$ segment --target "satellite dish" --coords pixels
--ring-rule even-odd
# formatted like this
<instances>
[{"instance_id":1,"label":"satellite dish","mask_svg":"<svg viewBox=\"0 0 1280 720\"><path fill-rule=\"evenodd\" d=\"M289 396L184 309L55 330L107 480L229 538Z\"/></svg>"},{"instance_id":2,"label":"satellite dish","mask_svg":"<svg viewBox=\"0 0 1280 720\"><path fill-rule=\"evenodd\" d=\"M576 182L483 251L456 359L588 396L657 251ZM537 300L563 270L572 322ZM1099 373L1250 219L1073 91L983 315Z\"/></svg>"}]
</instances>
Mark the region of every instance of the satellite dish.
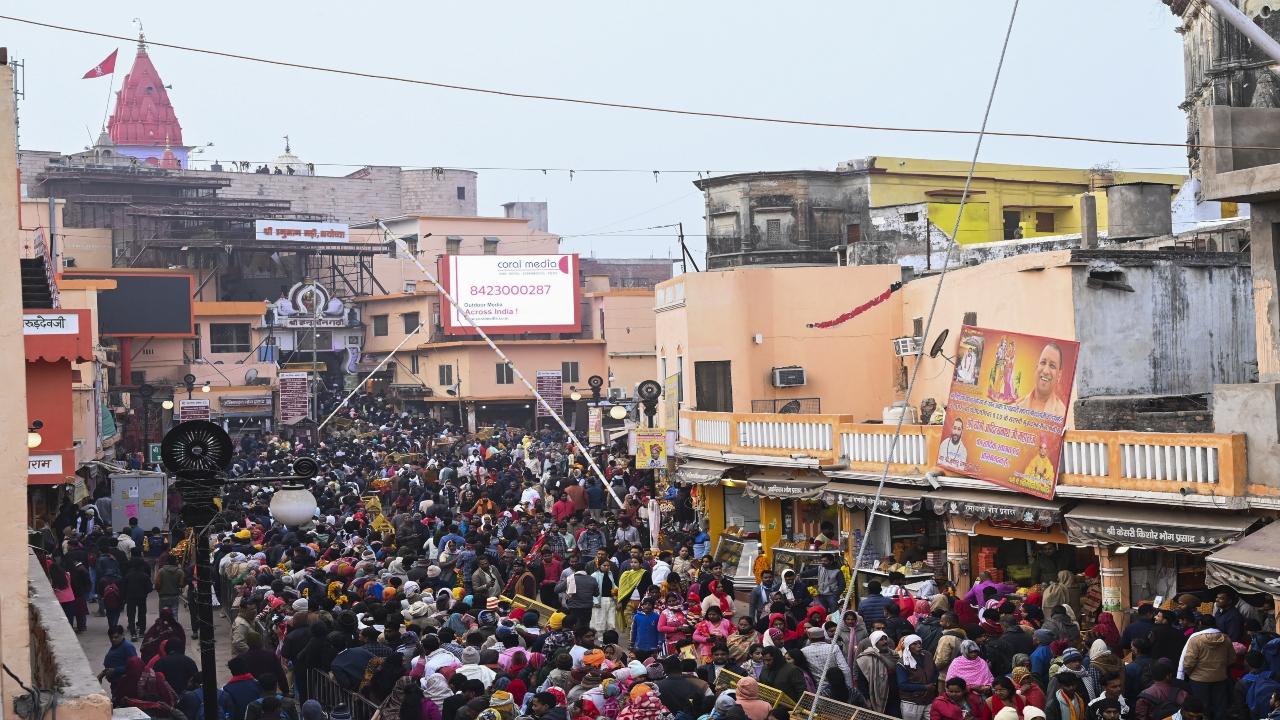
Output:
<instances>
[{"instance_id":1,"label":"satellite dish","mask_svg":"<svg viewBox=\"0 0 1280 720\"><path fill-rule=\"evenodd\" d=\"M792 400L784 404L778 411L781 414L795 414L800 413L801 405L799 400Z\"/></svg>"},{"instance_id":2,"label":"satellite dish","mask_svg":"<svg viewBox=\"0 0 1280 720\"><path fill-rule=\"evenodd\" d=\"M161 458L165 469L174 474L182 472L216 472L225 470L231 464L233 449L231 438L221 427L211 422L202 420L193 420L180 423L165 435L161 444Z\"/></svg>"},{"instance_id":3,"label":"satellite dish","mask_svg":"<svg viewBox=\"0 0 1280 720\"><path fill-rule=\"evenodd\" d=\"M254 383L257 379L259 375L257 368L250 368L246 371L244 381L246 385L250 385Z\"/></svg>"},{"instance_id":4,"label":"satellite dish","mask_svg":"<svg viewBox=\"0 0 1280 720\"><path fill-rule=\"evenodd\" d=\"M949 334L949 329L943 329L935 339L929 350L929 356L932 358L937 358L938 356L943 354L943 348Z\"/></svg>"}]
</instances>

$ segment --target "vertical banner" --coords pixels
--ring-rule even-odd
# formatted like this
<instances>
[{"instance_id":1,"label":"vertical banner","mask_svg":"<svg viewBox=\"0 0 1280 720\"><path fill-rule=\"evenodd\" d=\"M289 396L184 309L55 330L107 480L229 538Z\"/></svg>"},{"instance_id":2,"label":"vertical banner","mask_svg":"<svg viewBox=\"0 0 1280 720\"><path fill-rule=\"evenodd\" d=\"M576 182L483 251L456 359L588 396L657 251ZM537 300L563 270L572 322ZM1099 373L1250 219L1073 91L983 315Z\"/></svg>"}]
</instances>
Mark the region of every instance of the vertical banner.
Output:
<instances>
[{"instance_id":1,"label":"vertical banner","mask_svg":"<svg viewBox=\"0 0 1280 720\"><path fill-rule=\"evenodd\" d=\"M590 407L588 410L588 444L592 446L600 445L604 444L604 439L602 417L602 410L598 407Z\"/></svg>"},{"instance_id":2,"label":"vertical banner","mask_svg":"<svg viewBox=\"0 0 1280 720\"><path fill-rule=\"evenodd\" d=\"M1052 499L1055 493L1065 422L1072 390L1079 349L1077 342L967 326L961 328L956 351L954 374L946 409L942 438L938 450L938 466L1039 498Z\"/></svg>"},{"instance_id":3,"label":"vertical banner","mask_svg":"<svg viewBox=\"0 0 1280 720\"><path fill-rule=\"evenodd\" d=\"M638 428L634 431L635 443L635 465L637 469L645 470L654 469L665 469L667 462L666 435L665 428Z\"/></svg>"},{"instance_id":4,"label":"vertical banner","mask_svg":"<svg viewBox=\"0 0 1280 720\"><path fill-rule=\"evenodd\" d=\"M290 424L307 417L309 413L308 379L308 372L287 372L278 374L278 378L280 401L280 422L284 424Z\"/></svg>"},{"instance_id":5,"label":"vertical banner","mask_svg":"<svg viewBox=\"0 0 1280 720\"><path fill-rule=\"evenodd\" d=\"M650 498L647 505L647 509L649 532L650 548L656 549L659 548L659 539L661 524L661 514L659 501L655 498Z\"/></svg>"},{"instance_id":6,"label":"vertical banner","mask_svg":"<svg viewBox=\"0 0 1280 720\"><path fill-rule=\"evenodd\" d=\"M663 421L667 428L676 428L678 424L679 398L679 388L680 374L674 374L664 379L663 404Z\"/></svg>"},{"instance_id":7,"label":"vertical banner","mask_svg":"<svg viewBox=\"0 0 1280 720\"><path fill-rule=\"evenodd\" d=\"M535 386L538 392L557 415L563 416L563 386L561 370L547 371L539 370L536 374ZM537 403L537 417L550 417L541 403Z\"/></svg>"}]
</instances>

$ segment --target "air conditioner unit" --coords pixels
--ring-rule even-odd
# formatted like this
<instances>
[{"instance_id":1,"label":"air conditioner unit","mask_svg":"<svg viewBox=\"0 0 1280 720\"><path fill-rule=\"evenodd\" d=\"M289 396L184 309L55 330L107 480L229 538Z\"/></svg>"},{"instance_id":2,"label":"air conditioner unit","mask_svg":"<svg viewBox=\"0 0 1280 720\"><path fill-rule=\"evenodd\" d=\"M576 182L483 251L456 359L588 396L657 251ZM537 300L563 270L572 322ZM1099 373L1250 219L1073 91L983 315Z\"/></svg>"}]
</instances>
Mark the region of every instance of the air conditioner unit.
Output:
<instances>
[{"instance_id":1,"label":"air conditioner unit","mask_svg":"<svg viewBox=\"0 0 1280 720\"><path fill-rule=\"evenodd\" d=\"M895 356L899 357L910 356L917 356L921 354L923 346L923 337L904 336L892 339Z\"/></svg>"},{"instance_id":2,"label":"air conditioner unit","mask_svg":"<svg viewBox=\"0 0 1280 720\"><path fill-rule=\"evenodd\" d=\"M625 388L616 387L618 388L609 388L607 396L609 400L621 400L626 398Z\"/></svg>"},{"instance_id":3,"label":"air conditioner unit","mask_svg":"<svg viewBox=\"0 0 1280 720\"><path fill-rule=\"evenodd\" d=\"M772 385L779 388L786 387L796 387L805 385L807 381L806 372L804 368L796 366L790 366L788 367L772 368Z\"/></svg>"},{"instance_id":4,"label":"air conditioner unit","mask_svg":"<svg viewBox=\"0 0 1280 720\"><path fill-rule=\"evenodd\" d=\"M417 286L417 281L404 281L403 292L406 294L412 294L416 292Z\"/></svg>"}]
</instances>

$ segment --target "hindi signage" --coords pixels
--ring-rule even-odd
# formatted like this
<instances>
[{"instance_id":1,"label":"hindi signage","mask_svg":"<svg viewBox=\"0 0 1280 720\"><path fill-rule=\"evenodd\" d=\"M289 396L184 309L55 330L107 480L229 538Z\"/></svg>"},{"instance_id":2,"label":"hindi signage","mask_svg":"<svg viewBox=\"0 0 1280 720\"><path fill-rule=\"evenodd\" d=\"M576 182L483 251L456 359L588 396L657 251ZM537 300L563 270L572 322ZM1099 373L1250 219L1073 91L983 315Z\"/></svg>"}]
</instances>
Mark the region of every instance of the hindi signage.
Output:
<instances>
[{"instance_id":1,"label":"hindi signage","mask_svg":"<svg viewBox=\"0 0 1280 720\"><path fill-rule=\"evenodd\" d=\"M179 404L179 419L183 422L194 420L209 420L211 416L210 403L208 399L182 399Z\"/></svg>"},{"instance_id":2,"label":"hindi signage","mask_svg":"<svg viewBox=\"0 0 1280 720\"><path fill-rule=\"evenodd\" d=\"M59 454L44 454L40 455L29 455L28 470L29 475L61 475L63 472L63 457Z\"/></svg>"},{"instance_id":3,"label":"hindi signage","mask_svg":"<svg viewBox=\"0 0 1280 720\"><path fill-rule=\"evenodd\" d=\"M667 465L666 432L664 428L636 428L635 433L635 467L640 470L659 469L665 469Z\"/></svg>"},{"instance_id":4,"label":"hindi signage","mask_svg":"<svg viewBox=\"0 0 1280 720\"><path fill-rule=\"evenodd\" d=\"M310 411L308 389L308 372L287 372L278 374L280 402L280 422L289 424L308 417Z\"/></svg>"},{"instance_id":5,"label":"hindi signage","mask_svg":"<svg viewBox=\"0 0 1280 720\"><path fill-rule=\"evenodd\" d=\"M277 326L294 329L329 328L340 328L348 326L345 316L336 317L318 316L291 316L278 319Z\"/></svg>"},{"instance_id":6,"label":"hindi signage","mask_svg":"<svg viewBox=\"0 0 1280 720\"><path fill-rule=\"evenodd\" d=\"M563 383L561 370L547 371L539 370L536 374L535 386L537 391L557 415L563 415ZM537 406L536 417L550 416L540 402Z\"/></svg>"},{"instance_id":7,"label":"hindi signage","mask_svg":"<svg viewBox=\"0 0 1280 720\"><path fill-rule=\"evenodd\" d=\"M1055 492L1065 424L1080 346L1076 342L1010 332L965 326L960 330L955 365L938 454L938 466L1039 498L1052 499Z\"/></svg>"},{"instance_id":8,"label":"hindi signage","mask_svg":"<svg viewBox=\"0 0 1280 720\"><path fill-rule=\"evenodd\" d=\"M23 318L23 335L72 335L80 333L79 315L75 313L54 313L25 314Z\"/></svg>"},{"instance_id":9,"label":"hindi signage","mask_svg":"<svg viewBox=\"0 0 1280 720\"><path fill-rule=\"evenodd\" d=\"M593 406L588 408L588 445L595 446L604 444L603 421L603 414L601 408Z\"/></svg>"},{"instance_id":10,"label":"hindi signage","mask_svg":"<svg viewBox=\"0 0 1280 720\"><path fill-rule=\"evenodd\" d=\"M223 410L233 410L237 411L252 410L268 410L273 406L273 401L272 397L268 395L263 396L249 397L226 397L220 398L220 405Z\"/></svg>"},{"instance_id":11,"label":"hindi signage","mask_svg":"<svg viewBox=\"0 0 1280 720\"><path fill-rule=\"evenodd\" d=\"M255 223L255 239L261 241L275 241L280 240L314 242L345 243L349 241L349 225L341 223L292 221L268 219L257 219Z\"/></svg>"}]
</instances>

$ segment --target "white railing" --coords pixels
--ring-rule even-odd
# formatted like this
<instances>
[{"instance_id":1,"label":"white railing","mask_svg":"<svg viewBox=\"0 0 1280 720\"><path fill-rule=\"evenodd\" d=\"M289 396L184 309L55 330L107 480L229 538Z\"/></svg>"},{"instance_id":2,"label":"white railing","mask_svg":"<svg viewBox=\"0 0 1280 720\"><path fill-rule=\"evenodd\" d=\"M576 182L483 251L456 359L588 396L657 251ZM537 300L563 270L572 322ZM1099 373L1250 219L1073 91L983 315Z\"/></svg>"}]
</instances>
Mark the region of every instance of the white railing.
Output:
<instances>
[{"instance_id":1,"label":"white railing","mask_svg":"<svg viewBox=\"0 0 1280 720\"><path fill-rule=\"evenodd\" d=\"M1068 440L1064 444L1062 460L1062 473L1098 477L1107 477L1109 473L1109 445L1103 442L1073 441Z\"/></svg>"},{"instance_id":2,"label":"white railing","mask_svg":"<svg viewBox=\"0 0 1280 720\"><path fill-rule=\"evenodd\" d=\"M692 434L693 430L693 424L689 418L681 414L678 421L678 432L680 440L689 440L693 438Z\"/></svg>"},{"instance_id":3,"label":"white railing","mask_svg":"<svg viewBox=\"0 0 1280 720\"><path fill-rule=\"evenodd\" d=\"M700 442L726 446L730 445L730 422L727 417L722 419L716 418L696 418L694 425L694 439Z\"/></svg>"},{"instance_id":4,"label":"white railing","mask_svg":"<svg viewBox=\"0 0 1280 720\"><path fill-rule=\"evenodd\" d=\"M1162 445L1121 443L1122 461L1121 476L1130 479L1159 480L1213 484L1219 481L1219 456L1217 447L1181 445Z\"/></svg>"},{"instance_id":5,"label":"white railing","mask_svg":"<svg viewBox=\"0 0 1280 720\"><path fill-rule=\"evenodd\" d=\"M769 449L788 449L822 451L831 451L834 425L830 422L789 422L765 420L742 420L737 422L738 444L745 447Z\"/></svg>"},{"instance_id":6,"label":"white railing","mask_svg":"<svg viewBox=\"0 0 1280 720\"><path fill-rule=\"evenodd\" d=\"M842 432L840 436L841 454L852 462L890 462L895 464L922 465L928 463L928 447L927 436L922 434L902 434L894 447L893 434L861 432Z\"/></svg>"}]
</instances>

